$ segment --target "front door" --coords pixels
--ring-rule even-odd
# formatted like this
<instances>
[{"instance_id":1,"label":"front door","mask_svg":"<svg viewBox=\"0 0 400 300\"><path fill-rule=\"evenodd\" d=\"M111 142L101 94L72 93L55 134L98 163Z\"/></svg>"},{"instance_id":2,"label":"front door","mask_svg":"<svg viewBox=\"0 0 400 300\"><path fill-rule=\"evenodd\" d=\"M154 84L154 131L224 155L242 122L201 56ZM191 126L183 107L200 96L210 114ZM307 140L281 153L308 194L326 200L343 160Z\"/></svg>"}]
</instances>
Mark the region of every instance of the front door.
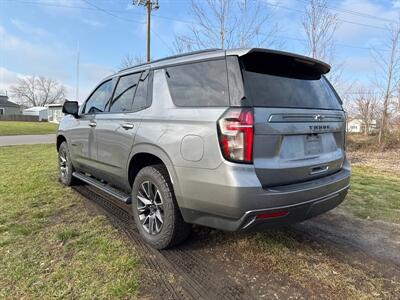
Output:
<instances>
[{"instance_id":1,"label":"front door","mask_svg":"<svg viewBox=\"0 0 400 300\"><path fill-rule=\"evenodd\" d=\"M86 101L82 110L79 118L74 120L79 124L74 125L72 130L70 132L71 155L75 163L78 170L94 174L96 169L95 163L97 159L96 134L95 129L97 125L96 120L96 115L104 112L106 106L112 95L113 84L113 80L108 80L99 85Z\"/></svg>"},{"instance_id":2,"label":"front door","mask_svg":"<svg viewBox=\"0 0 400 300\"><path fill-rule=\"evenodd\" d=\"M95 134L93 125L94 123L94 114L85 114L74 120L77 124L73 125L69 135L70 137L70 154L74 162L75 166L78 170L87 170L87 167L96 154L96 150L94 140L94 134Z\"/></svg>"}]
</instances>

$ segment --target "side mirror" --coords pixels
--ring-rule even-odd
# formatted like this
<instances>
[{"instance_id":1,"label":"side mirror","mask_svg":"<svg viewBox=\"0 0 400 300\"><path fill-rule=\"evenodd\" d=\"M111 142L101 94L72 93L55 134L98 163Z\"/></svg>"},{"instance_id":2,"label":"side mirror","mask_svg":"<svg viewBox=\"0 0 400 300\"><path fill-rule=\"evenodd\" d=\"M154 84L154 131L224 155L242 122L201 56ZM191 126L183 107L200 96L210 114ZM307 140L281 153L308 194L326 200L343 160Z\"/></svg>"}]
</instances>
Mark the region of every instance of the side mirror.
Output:
<instances>
[{"instance_id":1,"label":"side mirror","mask_svg":"<svg viewBox=\"0 0 400 300\"><path fill-rule=\"evenodd\" d=\"M78 117L79 105L77 101L65 101L62 108L62 112L65 114L69 114L75 116L73 117Z\"/></svg>"}]
</instances>

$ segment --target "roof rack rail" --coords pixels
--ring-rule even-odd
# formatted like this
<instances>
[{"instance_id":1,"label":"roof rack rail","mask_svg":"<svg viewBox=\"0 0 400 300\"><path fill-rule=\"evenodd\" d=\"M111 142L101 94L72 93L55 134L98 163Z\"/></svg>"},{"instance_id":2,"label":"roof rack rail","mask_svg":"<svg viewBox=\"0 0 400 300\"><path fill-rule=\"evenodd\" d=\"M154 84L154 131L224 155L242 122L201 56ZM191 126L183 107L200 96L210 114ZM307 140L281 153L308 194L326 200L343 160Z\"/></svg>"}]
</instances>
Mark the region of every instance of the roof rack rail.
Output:
<instances>
[{"instance_id":1,"label":"roof rack rail","mask_svg":"<svg viewBox=\"0 0 400 300\"><path fill-rule=\"evenodd\" d=\"M176 58L189 56L192 55L210 52L222 50L223 49L217 48L209 48L211 49L207 49L189 52L166 57L148 62L136 65L121 69L118 71L120 72L134 68L157 62L163 61Z\"/></svg>"}]
</instances>

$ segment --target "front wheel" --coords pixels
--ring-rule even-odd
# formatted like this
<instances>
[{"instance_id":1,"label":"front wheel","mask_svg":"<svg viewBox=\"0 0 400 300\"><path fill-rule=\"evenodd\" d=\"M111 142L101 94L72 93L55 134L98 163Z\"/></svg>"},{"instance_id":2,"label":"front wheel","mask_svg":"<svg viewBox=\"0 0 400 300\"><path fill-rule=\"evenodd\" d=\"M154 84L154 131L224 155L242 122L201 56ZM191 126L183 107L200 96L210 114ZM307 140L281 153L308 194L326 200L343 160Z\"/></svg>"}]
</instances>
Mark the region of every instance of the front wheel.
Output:
<instances>
[{"instance_id":1,"label":"front wheel","mask_svg":"<svg viewBox=\"0 0 400 300\"><path fill-rule=\"evenodd\" d=\"M157 249L163 249L171 247L178 244L187 238L191 230L191 226L184 222L176 202L171 182L166 168L162 165L155 165L146 167L139 171L135 179L132 190L132 204L134 220L137 227L143 239L153 247Z\"/></svg>"},{"instance_id":2,"label":"front wheel","mask_svg":"<svg viewBox=\"0 0 400 300\"><path fill-rule=\"evenodd\" d=\"M77 183L77 179L72 176L74 169L71 160L67 144L64 140L60 146L59 149L58 154L59 174L60 182L67 186L70 186L76 183Z\"/></svg>"}]
</instances>

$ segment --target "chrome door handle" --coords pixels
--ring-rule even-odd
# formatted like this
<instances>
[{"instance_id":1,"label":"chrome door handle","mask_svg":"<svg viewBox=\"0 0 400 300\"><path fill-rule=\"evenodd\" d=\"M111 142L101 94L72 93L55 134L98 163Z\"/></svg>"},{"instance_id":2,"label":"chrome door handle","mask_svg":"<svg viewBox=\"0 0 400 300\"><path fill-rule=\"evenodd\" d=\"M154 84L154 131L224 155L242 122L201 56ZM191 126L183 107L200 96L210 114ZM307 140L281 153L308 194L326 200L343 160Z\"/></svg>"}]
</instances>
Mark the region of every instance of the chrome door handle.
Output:
<instances>
[{"instance_id":1,"label":"chrome door handle","mask_svg":"<svg viewBox=\"0 0 400 300\"><path fill-rule=\"evenodd\" d=\"M129 129L133 129L134 128L134 124L130 123L124 123L121 125L124 129L128 130Z\"/></svg>"},{"instance_id":2,"label":"chrome door handle","mask_svg":"<svg viewBox=\"0 0 400 300\"><path fill-rule=\"evenodd\" d=\"M90 122L89 125L91 127L96 127L97 123L95 122Z\"/></svg>"}]
</instances>

